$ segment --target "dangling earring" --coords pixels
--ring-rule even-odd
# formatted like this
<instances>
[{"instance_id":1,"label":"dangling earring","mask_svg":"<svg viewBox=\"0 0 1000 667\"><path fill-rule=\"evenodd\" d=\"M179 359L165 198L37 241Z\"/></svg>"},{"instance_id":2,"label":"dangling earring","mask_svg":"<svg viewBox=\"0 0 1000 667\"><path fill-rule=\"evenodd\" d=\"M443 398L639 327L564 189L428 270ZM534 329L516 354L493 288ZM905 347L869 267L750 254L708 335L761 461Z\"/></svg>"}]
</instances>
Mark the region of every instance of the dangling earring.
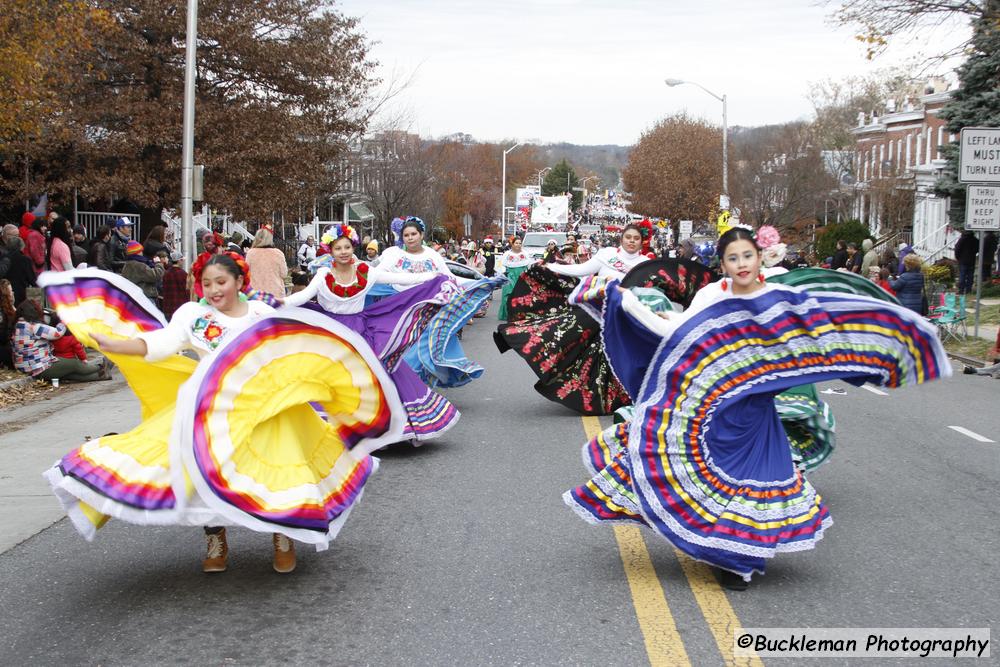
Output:
<instances>
[{"instance_id":1,"label":"dangling earring","mask_svg":"<svg viewBox=\"0 0 1000 667\"><path fill-rule=\"evenodd\" d=\"M758 278L757 276L758 281L761 285L765 283L765 277L763 273L758 273Z\"/></svg>"},{"instance_id":2,"label":"dangling earring","mask_svg":"<svg viewBox=\"0 0 1000 667\"><path fill-rule=\"evenodd\" d=\"M726 276L725 278L724 276L720 282L720 286L722 291L725 292L728 290L728 285Z\"/></svg>"}]
</instances>

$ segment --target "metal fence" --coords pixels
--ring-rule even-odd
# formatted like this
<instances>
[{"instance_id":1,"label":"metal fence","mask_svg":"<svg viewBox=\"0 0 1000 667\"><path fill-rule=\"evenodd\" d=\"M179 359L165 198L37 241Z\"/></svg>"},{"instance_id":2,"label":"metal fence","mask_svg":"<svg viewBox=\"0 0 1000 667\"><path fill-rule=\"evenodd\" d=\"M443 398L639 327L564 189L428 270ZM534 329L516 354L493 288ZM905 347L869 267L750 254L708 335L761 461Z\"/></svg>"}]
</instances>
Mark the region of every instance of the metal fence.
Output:
<instances>
[{"instance_id":1,"label":"metal fence","mask_svg":"<svg viewBox=\"0 0 1000 667\"><path fill-rule=\"evenodd\" d=\"M133 224L132 239L141 239L140 218L139 214L128 214L107 212L77 211L74 215L74 226L78 224L83 225L86 230L88 238L94 238L101 227L107 225L114 227L115 222L120 218L128 218Z\"/></svg>"}]
</instances>

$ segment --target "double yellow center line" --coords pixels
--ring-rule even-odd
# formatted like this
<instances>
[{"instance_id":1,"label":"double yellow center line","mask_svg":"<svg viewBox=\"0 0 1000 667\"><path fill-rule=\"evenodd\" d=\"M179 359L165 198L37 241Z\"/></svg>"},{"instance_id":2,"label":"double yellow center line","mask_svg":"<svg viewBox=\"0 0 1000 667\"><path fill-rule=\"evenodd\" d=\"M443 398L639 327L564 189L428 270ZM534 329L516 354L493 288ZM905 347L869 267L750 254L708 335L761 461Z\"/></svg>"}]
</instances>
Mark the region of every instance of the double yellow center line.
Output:
<instances>
[{"instance_id":1,"label":"double yellow center line","mask_svg":"<svg viewBox=\"0 0 1000 667\"><path fill-rule=\"evenodd\" d=\"M614 525L614 531L649 660L653 667L691 664L667 601L666 592L658 577L638 526ZM699 607L726 665L753 667L763 666L758 657L740 658L733 655L734 633L741 625L725 594L716 581L709 567L693 560L675 549L675 553ZM587 416L582 418L587 439L595 438L602 430L598 417Z\"/></svg>"}]
</instances>

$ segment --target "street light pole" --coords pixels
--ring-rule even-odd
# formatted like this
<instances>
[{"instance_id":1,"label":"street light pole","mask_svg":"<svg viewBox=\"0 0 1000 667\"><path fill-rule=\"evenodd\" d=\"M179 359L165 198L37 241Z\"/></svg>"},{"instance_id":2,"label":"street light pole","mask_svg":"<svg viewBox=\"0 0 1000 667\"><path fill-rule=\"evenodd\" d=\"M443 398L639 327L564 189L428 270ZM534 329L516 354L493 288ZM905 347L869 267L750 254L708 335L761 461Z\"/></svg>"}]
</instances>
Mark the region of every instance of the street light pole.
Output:
<instances>
[{"instance_id":1,"label":"street light pole","mask_svg":"<svg viewBox=\"0 0 1000 667\"><path fill-rule=\"evenodd\" d=\"M723 161L722 188L722 194L728 199L729 195L728 186L728 129L727 106L727 96L724 94L720 96L714 93L703 86L695 82L669 78L664 81L667 86L672 87L678 86L684 84L690 84L696 86L722 103L723 121L723 141L722 145Z\"/></svg>"},{"instance_id":2,"label":"street light pole","mask_svg":"<svg viewBox=\"0 0 1000 667\"><path fill-rule=\"evenodd\" d=\"M193 156L194 134L196 50L197 36L197 0L187 0L187 13L183 121L181 204L182 220L181 224L182 246L185 269L189 271L194 259L195 251L193 228L193 181L194 167Z\"/></svg>"},{"instance_id":3,"label":"street light pole","mask_svg":"<svg viewBox=\"0 0 1000 667\"><path fill-rule=\"evenodd\" d=\"M541 192L542 178L544 174L552 169L551 167L546 167L539 171L537 177L537 181L539 192Z\"/></svg>"},{"instance_id":4,"label":"street light pole","mask_svg":"<svg viewBox=\"0 0 1000 667\"><path fill-rule=\"evenodd\" d=\"M502 176L501 199L501 236L506 237L506 220L505 216L506 204L505 200L506 188L506 159L508 154L521 145L521 142L518 143L503 151L502 160Z\"/></svg>"}]
</instances>

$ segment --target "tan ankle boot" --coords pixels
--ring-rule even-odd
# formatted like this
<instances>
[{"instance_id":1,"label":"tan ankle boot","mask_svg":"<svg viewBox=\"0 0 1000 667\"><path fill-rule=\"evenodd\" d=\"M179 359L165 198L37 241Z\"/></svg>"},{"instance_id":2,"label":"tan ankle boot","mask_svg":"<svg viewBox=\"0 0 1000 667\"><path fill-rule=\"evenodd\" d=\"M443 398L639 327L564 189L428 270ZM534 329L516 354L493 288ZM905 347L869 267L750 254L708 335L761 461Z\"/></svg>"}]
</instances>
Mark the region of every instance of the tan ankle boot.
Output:
<instances>
[{"instance_id":1,"label":"tan ankle boot","mask_svg":"<svg viewBox=\"0 0 1000 667\"><path fill-rule=\"evenodd\" d=\"M203 572L209 573L224 572L227 568L228 549L225 528L217 533L206 534L207 544L207 553L203 563Z\"/></svg>"},{"instance_id":2,"label":"tan ankle boot","mask_svg":"<svg viewBox=\"0 0 1000 667\"><path fill-rule=\"evenodd\" d=\"M290 573L296 568L296 559L293 540L284 535L276 533L273 536L274 551L273 566L275 571L281 573Z\"/></svg>"}]
</instances>

